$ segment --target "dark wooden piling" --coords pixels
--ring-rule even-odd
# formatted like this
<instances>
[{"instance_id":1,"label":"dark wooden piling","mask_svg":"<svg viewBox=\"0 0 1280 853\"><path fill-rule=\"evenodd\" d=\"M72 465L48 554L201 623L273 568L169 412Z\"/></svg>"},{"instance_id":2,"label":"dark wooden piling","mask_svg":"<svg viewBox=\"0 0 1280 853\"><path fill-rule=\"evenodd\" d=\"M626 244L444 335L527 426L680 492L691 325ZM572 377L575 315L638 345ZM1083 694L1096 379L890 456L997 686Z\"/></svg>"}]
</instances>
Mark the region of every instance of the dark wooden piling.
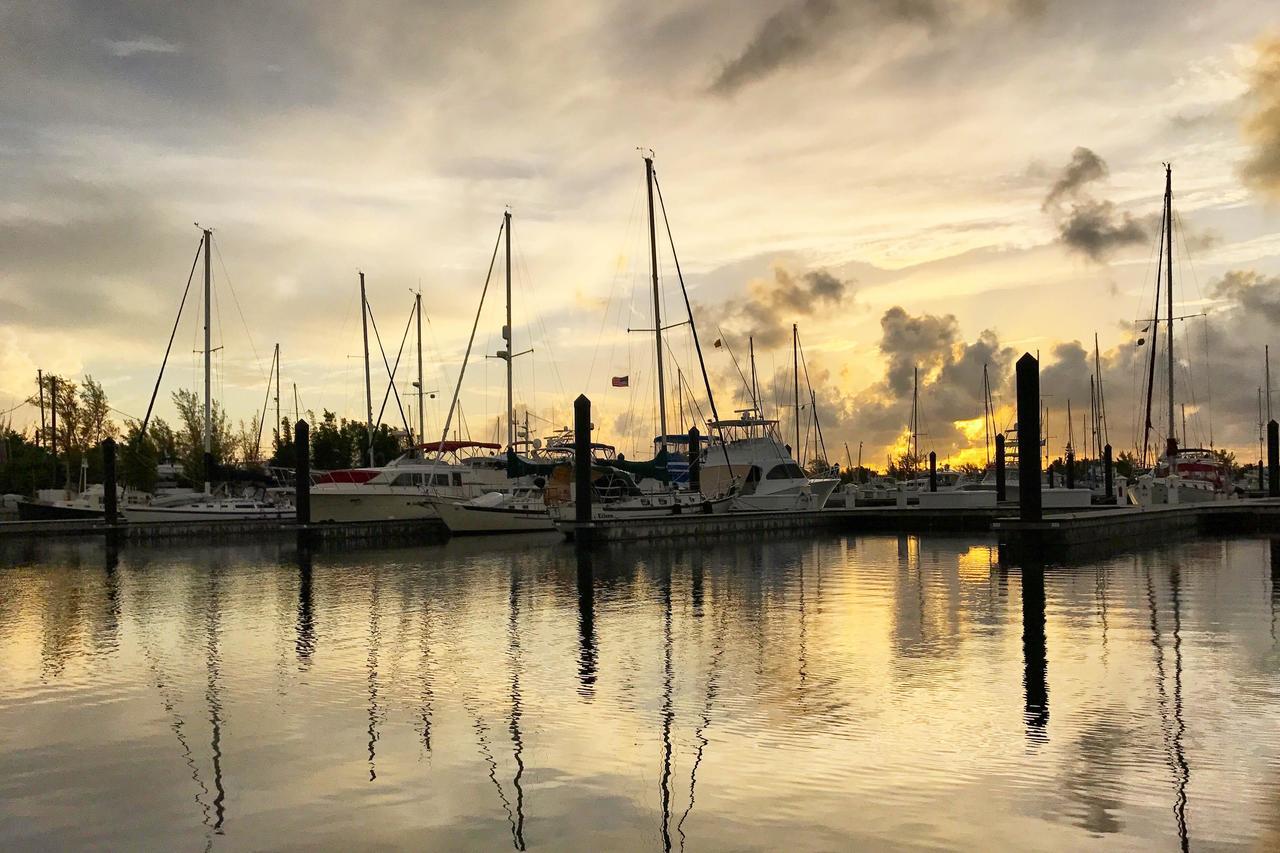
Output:
<instances>
[{"instance_id":1,"label":"dark wooden piling","mask_svg":"<svg viewBox=\"0 0 1280 853\"><path fill-rule=\"evenodd\" d=\"M1019 496L1020 518L1025 521L1038 521L1042 519L1041 472L1039 451L1040 443L1040 403L1038 361L1029 353L1025 353L1018 361L1016 367L1017 411L1017 431L1019 450Z\"/></svg>"},{"instance_id":2,"label":"dark wooden piling","mask_svg":"<svg viewBox=\"0 0 1280 853\"><path fill-rule=\"evenodd\" d=\"M1002 432L995 437L996 458L995 465L997 502L1007 501L1006 453L1005 448L1005 437Z\"/></svg>"},{"instance_id":3,"label":"dark wooden piling","mask_svg":"<svg viewBox=\"0 0 1280 853\"><path fill-rule=\"evenodd\" d=\"M1050 463L1047 468L1046 474L1047 482L1047 489L1055 489L1055 471L1054 464Z\"/></svg>"},{"instance_id":4,"label":"dark wooden piling","mask_svg":"<svg viewBox=\"0 0 1280 853\"><path fill-rule=\"evenodd\" d=\"M1074 460L1074 452L1069 450L1066 454L1065 459L1065 487L1068 489L1075 489Z\"/></svg>"},{"instance_id":5,"label":"dark wooden piling","mask_svg":"<svg viewBox=\"0 0 1280 853\"><path fill-rule=\"evenodd\" d=\"M575 485L575 520L579 526L575 536L577 542L584 542L592 517L591 434L592 430L591 415L591 401L584 395L579 395L574 402L574 417L575 442L574 461Z\"/></svg>"},{"instance_id":6,"label":"dark wooden piling","mask_svg":"<svg viewBox=\"0 0 1280 853\"><path fill-rule=\"evenodd\" d=\"M1280 425L1273 418L1267 425L1268 477L1268 493L1270 497L1280 497Z\"/></svg>"},{"instance_id":7,"label":"dark wooden piling","mask_svg":"<svg viewBox=\"0 0 1280 853\"><path fill-rule=\"evenodd\" d=\"M697 427L691 427L688 433L688 486L691 491L700 491L700 434Z\"/></svg>"},{"instance_id":8,"label":"dark wooden piling","mask_svg":"<svg viewBox=\"0 0 1280 853\"><path fill-rule=\"evenodd\" d=\"M929 492L937 492L937 473L936 460L937 462L936 452L932 451L929 454Z\"/></svg>"},{"instance_id":9,"label":"dark wooden piling","mask_svg":"<svg viewBox=\"0 0 1280 853\"><path fill-rule=\"evenodd\" d=\"M116 458L116 443L113 438L109 437L102 442L103 462L103 496L104 518L107 525L112 526L116 525L119 519L117 493Z\"/></svg>"},{"instance_id":10,"label":"dark wooden piling","mask_svg":"<svg viewBox=\"0 0 1280 853\"><path fill-rule=\"evenodd\" d=\"M309 424L304 420L299 420L296 425L294 437L295 447L295 498L296 520L299 525L308 525L311 519L310 503L309 442Z\"/></svg>"},{"instance_id":11,"label":"dark wooden piling","mask_svg":"<svg viewBox=\"0 0 1280 853\"><path fill-rule=\"evenodd\" d=\"M1116 498L1114 488L1114 475L1113 452L1111 444L1105 444L1103 451L1104 485L1107 502L1114 502Z\"/></svg>"}]
</instances>

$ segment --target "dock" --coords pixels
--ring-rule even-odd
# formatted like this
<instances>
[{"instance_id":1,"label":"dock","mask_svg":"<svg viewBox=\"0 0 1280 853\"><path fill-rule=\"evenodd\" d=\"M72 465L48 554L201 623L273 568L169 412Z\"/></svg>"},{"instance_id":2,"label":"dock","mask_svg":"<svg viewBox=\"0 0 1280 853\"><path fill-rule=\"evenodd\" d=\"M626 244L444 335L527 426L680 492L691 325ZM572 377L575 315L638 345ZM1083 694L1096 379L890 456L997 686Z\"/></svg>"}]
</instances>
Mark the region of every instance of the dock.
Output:
<instances>
[{"instance_id":1,"label":"dock","mask_svg":"<svg viewBox=\"0 0 1280 853\"><path fill-rule=\"evenodd\" d=\"M301 524L291 520L219 520L152 523L124 523L110 524L100 520L0 521L0 542L37 539L98 537L121 543L141 543L185 541L198 544L223 543L248 540L261 541L277 538L302 538L317 544L381 545L430 543L448 538L447 527L438 519L416 519L337 523L330 522Z\"/></svg>"}]
</instances>

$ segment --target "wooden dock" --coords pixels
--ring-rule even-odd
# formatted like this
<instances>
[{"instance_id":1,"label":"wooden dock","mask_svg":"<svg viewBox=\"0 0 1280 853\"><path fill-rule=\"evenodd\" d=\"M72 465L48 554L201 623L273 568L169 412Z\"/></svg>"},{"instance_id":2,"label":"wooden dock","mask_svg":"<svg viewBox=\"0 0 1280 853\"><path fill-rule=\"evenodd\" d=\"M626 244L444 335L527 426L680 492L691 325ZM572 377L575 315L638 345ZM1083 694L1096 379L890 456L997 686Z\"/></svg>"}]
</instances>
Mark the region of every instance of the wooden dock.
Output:
<instances>
[{"instance_id":1,"label":"wooden dock","mask_svg":"<svg viewBox=\"0 0 1280 853\"><path fill-rule=\"evenodd\" d=\"M338 523L313 523L301 525L293 521L267 520L219 520L152 523L123 523L109 525L103 521L65 520L0 522L0 540L59 538L66 539L92 537L109 538L122 543L172 542L182 540L197 543L220 543L277 538L297 538L300 534L313 543L345 543L362 545L411 544L439 541L449 536L447 529L439 519L419 519Z\"/></svg>"}]
</instances>

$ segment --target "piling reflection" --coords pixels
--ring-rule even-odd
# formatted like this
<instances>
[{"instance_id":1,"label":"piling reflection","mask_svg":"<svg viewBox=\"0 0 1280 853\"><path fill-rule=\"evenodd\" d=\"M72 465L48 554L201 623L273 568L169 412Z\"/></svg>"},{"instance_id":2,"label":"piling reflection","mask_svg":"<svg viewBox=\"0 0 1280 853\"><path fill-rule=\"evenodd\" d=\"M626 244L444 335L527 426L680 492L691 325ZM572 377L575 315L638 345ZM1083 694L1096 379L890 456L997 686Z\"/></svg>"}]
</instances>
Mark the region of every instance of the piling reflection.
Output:
<instances>
[{"instance_id":1,"label":"piling reflection","mask_svg":"<svg viewBox=\"0 0 1280 853\"><path fill-rule=\"evenodd\" d=\"M665 552L661 551L659 555L659 592L663 615L663 659L661 708L662 762L660 780L661 818L661 836L664 853L669 853L672 845L670 830L671 808L672 729L675 718L672 696L674 677L673 664L671 563Z\"/></svg>"},{"instance_id":2,"label":"piling reflection","mask_svg":"<svg viewBox=\"0 0 1280 853\"><path fill-rule=\"evenodd\" d=\"M221 671L220 637L221 629L221 587L219 573L215 571L209 575L206 652L207 687L206 694L211 732L210 752L213 770L214 797L213 801L214 821L212 827L215 834L223 835L226 818L226 790L224 786L221 749L223 717L220 687Z\"/></svg>"},{"instance_id":3,"label":"piling reflection","mask_svg":"<svg viewBox=\"0 0 1280 853\"><path fill-rule=\"evenodd\" d=\"M514 847L518 850L525 850L524 827L525 819L522 780L525 768L523 758L524 744L520 726L522 714L520 686L520 676L523 663L520 640L519 608L520 602L519 573L513 564L510 585L508 635L508 661L510 669L510 697L509 732L512 742L515 771L513 778L513 786L515 793L515 820L512 826L512 836Z\"/></svg>"},{"instance_id":4,"label":"piling reflection","mask_svg":"<svg viewBox=\"0 0 1280 853\"><path fill-rule=\"evenodd\" d=\"M1021 576L1024 672L1024 723L1028 740L1038 744L1048 741L1049 699L1047 668L1044 566L1023 564Z\"/></svg>"},{"instance_id":5,"label":"piling reflection","mask_svg":"<svg viewBox=\"0 0 1280 853\"><path fill-rule=\"evenodd\" d=\"M579 642L578 667L579 695L588 701L593 697L597 676L598 658L595 629L594 570L590 548L578 547L576 551L576 582L578 609L578 630Z\"/></svg>"},{"instance_id":6,"label":"piling reflection","mask_svg":"<svg viewBox=\"0 0 1280 853\"><path fill-rule=\"evenodd\" d=\"M298 579L298 597L296 629L295 652L300 668L305 669L310 667L316 644L315 622L313 596L312 561L311 549L303 547L297 551Z\"/></svg>"}]
</instances>

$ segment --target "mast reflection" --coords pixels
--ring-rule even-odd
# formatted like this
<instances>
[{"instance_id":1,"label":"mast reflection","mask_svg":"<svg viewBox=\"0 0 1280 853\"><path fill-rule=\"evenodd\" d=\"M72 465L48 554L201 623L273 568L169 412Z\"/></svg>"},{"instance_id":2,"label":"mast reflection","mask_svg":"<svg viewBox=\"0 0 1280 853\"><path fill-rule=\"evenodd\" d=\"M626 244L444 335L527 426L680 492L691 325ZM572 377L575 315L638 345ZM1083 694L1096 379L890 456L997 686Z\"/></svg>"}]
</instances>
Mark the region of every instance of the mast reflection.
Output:
<instances>
[{"instance_id":1,"label":"mast reflection","mask_svg":"<svg viewBox=\"0 0 1280 853\"><path fill-rule=\"evenodd\" d=\"M380 737L377 726L382 712L379 705L379 659L381 632L379 616L379 575L375 570L373 574L370 602L370 620L369 649L367 658L368 712L368 751L369 781L376 781L376 744Z\"/></svg>"},{"instance_id":2,"label":"mast reflection","mask_svg":"<svg viewBox=\"0 0 1280 853\"><path fill-rule=\"evenodd\" d=\"M525 851L525 842L523 834L524 822L524 797L522 778L524 772L523 753L523 741L520 725L522 710L520 689L521 651L519 636L519 591L517 569L513 565L510 586L508 635L509 643L508 657L511 668L509 732L513 743L513 755L516 767L513 782L516 797L515 808L515 820L512 826L513 844L517 850Z\"/></svg>"},{"instance_id":3,"label":"mast reflection","mask_svg":"<svg viewBox=\"0 0 1280 853\"><path fill-rule=\"evenodd\" d=\"M220 598L218 594L218 572L216 567L211 570L209 588L209 605L206 623L207 635L206 648L207 684L206 695L212 732L211 739L211 754L215 794L213 802L214 817L213 832L222 835L226 817L225 801L226 797L222 771L222 754L221 747L222 709L220 697L220 687L221 663L219 643L220 627Z\"/></svg>"},{"instance_id":4,"label":"mast reflection","mask_svg":"<svg viewBox=\"0 0 1280 853\"><path fill-rule=\"evenodd\" d=\"M1049 704L1047 677L1046 628L1044 570L1042 566L1023 564L1021 577L1024 667L1024 720L1028 739L1036 743L1047 743L1047 726L1049 718Z\"/></svg>"},{"instance_id":5,"label":"mast reflection","mask_svg":"<svg viewBox=\"0 0 1280 853\"><path fill-rule=\"evenodd\" d=\"M672 740L671 735L674 718L672 691L674 678L673 672L672 610L671 567L665 552L659 559L661 564L660 586L663 605L663 622L664 652L662 709L661 714L662 724L663 762L660 780L660 792L662 812L662 825L661 834L664 853L669 853L672 847L670 829L671 795L670 783L672 756Z\"/></svg>"}]
</instances>

